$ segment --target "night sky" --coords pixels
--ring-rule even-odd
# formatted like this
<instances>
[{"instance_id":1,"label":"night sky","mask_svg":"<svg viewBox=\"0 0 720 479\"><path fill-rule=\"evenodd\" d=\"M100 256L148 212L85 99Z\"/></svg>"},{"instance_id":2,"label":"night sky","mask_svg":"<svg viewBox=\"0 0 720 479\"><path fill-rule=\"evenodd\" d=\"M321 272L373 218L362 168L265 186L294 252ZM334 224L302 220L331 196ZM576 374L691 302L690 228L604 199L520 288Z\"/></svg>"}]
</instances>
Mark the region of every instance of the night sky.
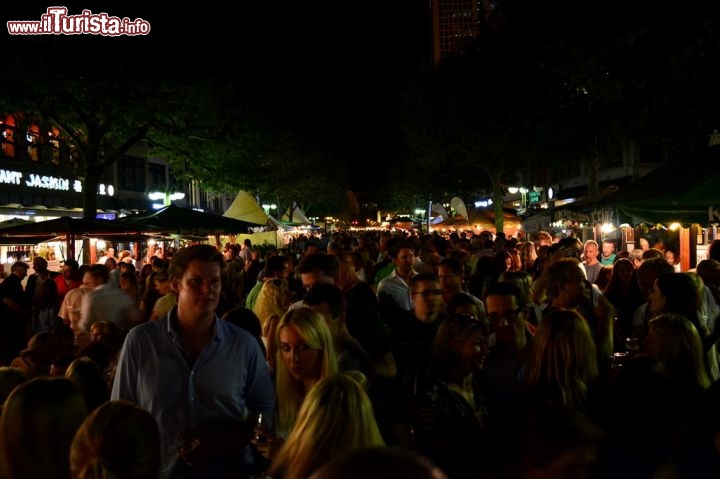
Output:
<instances>
[{"instance_id":1,"label":"night sky","mask_svg":"<svg viewBox=\"0 0 720 479\"><path fill-rule=\"evenodd\" d=\"M430 58L430 38L427 2L412 0L372 0L348 2L315 1L315 2L281 1L238 2L221 7L212 4L212 11L201 10L202 4L163 10L156 5L103 2L102 7L85 4L66 4L69 14L80 14L84 9L119 17L142 18L151 24L151 32L146 36L112 38L89 35L61 36L67 68L90 68L102 62L111 61L116 48L132 52L137 63L136 75L184 75L202 78L215 75L227 75L244 84L253 84L266 103L268 112L281 123L309 141L327 147L334 160L356 165L362 164L381 165L390 158L388 146L395 131L394 112L397 97L411 73ZM13 5L4 12L5 20L38 20L49 5ZM363 189L373 176L356 167L351 173L355 187Z\"/></svg>"}]
</instances>

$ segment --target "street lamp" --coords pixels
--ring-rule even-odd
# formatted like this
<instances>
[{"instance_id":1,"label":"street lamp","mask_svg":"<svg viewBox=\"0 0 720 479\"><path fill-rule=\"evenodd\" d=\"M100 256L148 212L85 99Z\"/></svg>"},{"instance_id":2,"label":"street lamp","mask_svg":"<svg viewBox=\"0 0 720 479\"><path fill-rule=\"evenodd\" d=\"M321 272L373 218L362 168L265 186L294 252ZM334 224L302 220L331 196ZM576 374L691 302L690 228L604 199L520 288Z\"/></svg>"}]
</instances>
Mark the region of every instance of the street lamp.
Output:
<instances>
[{"instance_id":1,"label":"street lamp","mask_svg":"<svg viewBox=\"0 0 720 479\"><path fill-rule=\"evenodd\" d=\"M264 210L266 215L268 215L270 214L270 210L274 210L277 208L276 204L263 204L262 206Z\"/></svg>"},{"instance_id":2,"label":"street lamp","mask_svg":"<svg viewBox=\"0 0 720 479\"><path fill-rule=\"evenodd\" d=\"M148 190L148 198L154 201L163 200L163 206L171 205L172 201L184 199L185 197L185 192L176 191L172 188L166 185L157 184L151 186Z\"/></svg>"},{"instance_id":3,"label":"street lamp","mask_svg":"<svg viewBox=\"0 0 720 479\"><path fill-rule=\"evenodd\" d=\"M521 193L521 201L520 208L518 208L518 214L524 214L526 209L526 195L529 191L528 188L521 186L520 187L516 186L509 186L507 189L510 194L514 194Z\"/></svg>"}]
</instances>

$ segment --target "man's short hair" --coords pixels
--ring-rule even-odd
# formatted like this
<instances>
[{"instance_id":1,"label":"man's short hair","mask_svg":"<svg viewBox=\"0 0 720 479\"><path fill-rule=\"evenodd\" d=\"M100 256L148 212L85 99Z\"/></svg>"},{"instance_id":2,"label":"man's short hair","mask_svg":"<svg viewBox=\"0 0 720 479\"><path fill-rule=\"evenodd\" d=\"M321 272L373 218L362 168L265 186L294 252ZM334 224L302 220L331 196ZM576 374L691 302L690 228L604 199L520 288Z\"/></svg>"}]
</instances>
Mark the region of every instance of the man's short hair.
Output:
<instances>
[{"instance_id":1,"label":"man's short hair","mask_svg":"<svg viewBox=\"0 0 720 479\"><path fill-rule=\"evenodd\" d=\"M336 256L323 253L309 253L311 254L304 255L296 267L296 270L299 274L308 273L319 271L327 276L336 277L339 272L339 261Z\"/></svg>"},{"instance_id":2,"label":"man's short hair","mask_svg":"<svg viewBox=\"0 0 720 479\"><path fill-rule=\"evenodd\" d=\"M18 270L23 269L26 271L29 269L29 265L27 263L20 261L16 261L18 262L13 263L11 267L11 272L13 273Z\"/></svg>"},{"instance_id":3,"label":"man's short hair","mask_svg":"<svg viewBox=\"0 0 720 479\"><path fill-rule=\"evenodd\" d=\"M64 266L69 266L74 271L78 271L80 267L80 266L77 260L72 259L68 259L64 261Z\"/></svg>"},{"instance_id":4,"label":"man's short hair","mask_svg":"<svg viewBox=\"0 0 720 479\"><path fill-rule=\"evenodd\" d=\"M393 237L388 240L387 245L387 250L391 258L396 258L398 255L401 249L409 249L415 252L415 246L409 239L402 237Z\"/></svg>"},{"instance_id":5,"label":"man's short hair","mask_svg":"<svg viewBox=\"0 0 720 479\"><path fill-rule=\"evenodd\" d=\"M107 283L109 276L109 271L107 267L103 264L94 264L90 265L87 271L92 277L98 280L103 283Z\"/></svg>"},{"instance_id":6,"label":"man's short hair","mask_svg":"<svg viewBox=\"0 0 720 479\"><path fill-rule=\"evenodd\" d=\"M133 272L133 274L136 270L136 269L134 264L130 262L126 262L122 261L119 265L119 269L122 271L129 272Z\"/></svg>"},{"instance_id":7,"label":"man's short hair","mask_svg":"<svg viewBox=\"0 0 720 479\"><path fill-rule=\"evenodd\" d=\"M523 303L523 295L519 287L515 284L509 282L499 281L489 286L487 291L485 297L490 296L513 296L516 300L519 305Z\"/></svg>"},{"instance_id":8,"label":"man's short hair","mask_svg":"<svg viewBox=\"0 0 720 479\"><path fill-rule=\"evenodd\" d=\"M46 267L48 266L48 262L44 257L40 256L36 256L33 260L33 263L37 263Z\"/></svg>"},{"instance_id":9,"label":"man's short hair","mask_svg":"<svg viewBox=\"0 0 720 479\"><path fill-rule=\"evenodd\" d=\"M333 318L337 318L346 311L346 301L345 294L341 289L334 285L327 283L317 283L307 293L303 301L308 306L314 306L325 303L329 306Z\"/></svg>"},{"instance_id":10,"label":"man's short hair","mask_svg":"<svg viewBox=\"0 0 720 479\"><path fill-rule=\"evenodd\" d=\"M304 252L306 252L312 248L318 248L319 250L320 246L319 243L315 241L307 241L304 246Z\"/></svg>"},{"instance_id":11,"label":"man's short hair","mask_svg":"<svg viewBox=\"0 0 720 479\"><path fill-rule=\"evenodd\" d=\"M455 257L445 257L438 263L438 267L442 266L446 266L450 268L454 275L458 276L462 276L463 272L463 266L459 259Z\"/></svg>"},{"instance_id":12,"label":"man's short hair","mask_svg":"<svg viewBox=\"0 0 720 479\"><path fill-rule=\"evenodd\" d=\"M653 258L663 258L664 260L664 255L662 251L660 249L654 248L650 248L647 250L643 251L642 256L643 261L646 261Z\"/></svg>"},{"instance_id":13,"label":"man's short hair","mask_svg":"<svg viewBox=\"0 0 720 479\"><path fill-rule=\"evenodd\" d=\"M438 283L440 282L439 278L436 274L428 272L424 272L418 274L414 276L410 279L410 289L414 288L418 283L423 282L434 282Z\"/></svg>"},{"instance_id":14,"label":"man's short hair","mask_svg":"<svg viewBox=\"0 0 720 479\"><path fill-rule=\"evenodd\" d=\"M227 251L234 253L232 254L236 256L239 254L240 250L240 246L237 244L228 244L226 247L226 251Z\"/></svg>"},{"instance_id":15,"label":"man's short hair","mask_svg":"<svg viewBox=\"0 0 720 479\"><path fill-rule=\"evenodd\" d=\"M547 285L548 295L552 298L557 297L560 293L563 285L567 284L576 280L580 277L584 277L583 273L579 266L579 259L572 257L564 257L559 259L548 267L546 272L548 281Z\"/></svg>"},{"instance_id":16,"label":"man's short hair","mask_svg":"<svg viewBox=\"0 0 720 479\"><path fill-rule=\"evenodd\" d=\"M659 275L665 273L674 273L674 267L666 260L662 257L654 257L644 260L638 267L638 272L643 272L647 270L655 271Z\"/></svg>"},{"instance_id":17,"label":"man's short hair","mask_svg":"<svg viewBox=\"0 0 720 479\"><path fill-rule=\"evenodd\" d=\"M225 261L223 255L213 246L206 244L200 244L182 248L177 251L172 257L168 270L170 277L178 279L182 278L184 273L187 269L189 264L192 260L198 260L208 262L217 262L222 272L225 266Z\"/></svg>"},{"instance_id":18,"label":"man's short hair","mask_svg":"<svg viewBox=\"0 0 720 479\"><path fill-rule=\"evenodd\" d=\"M285 268L286 257L278 255L275 255L268 258L265 263L264 272L264 277L268 278L276 276L278 274L283 272Z\"/></svg>"}]
</instances>

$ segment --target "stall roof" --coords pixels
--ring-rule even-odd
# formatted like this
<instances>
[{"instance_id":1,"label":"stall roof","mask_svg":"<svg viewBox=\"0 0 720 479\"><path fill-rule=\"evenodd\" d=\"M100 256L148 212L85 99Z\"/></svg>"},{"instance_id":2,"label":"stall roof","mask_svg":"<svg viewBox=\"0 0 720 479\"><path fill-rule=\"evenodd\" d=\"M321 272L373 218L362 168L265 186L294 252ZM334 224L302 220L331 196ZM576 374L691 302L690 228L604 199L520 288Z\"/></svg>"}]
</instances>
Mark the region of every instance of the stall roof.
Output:
<instances>
[{"instance_id":1,"label":"stall roof","mask_svg":"<svg viewBox=\"0 0 720 479\"><path fill-rule=\"evenodd\" d=\"M153 230L168 234L203 236L214 234L230 234L247 233L251 227L257 226L257 224L228 217L199 211L174 205L169 205L158 210L142 214L125 217L115 221L122 224L132 225L136 228Z\"/></svg>"},{"instance_id":2,"label":"stall roof","mask_svg":"<svg viewBox=\"0 0 720 479\"><path fill-rule=\"evenodd\" d=\"M234 201L223 214L223 216L255 224L255 226L262 226L267 224L269 220L269 216L257 202L254 197L247 192L242 190L238 192Z\"/></svg>"},{"instance_id":3,"label":"stall roof","mask_svg":"<svg viewBox=\"0 0 720 479\"><path fill-rule=\"evenodd\" d=\"M129 236L133 235L144 236L148 231L140 229L136 226L109 220L86 220L68 217L62 217L40 222L28 222L0 228L0 244L35 244L70 235L77 237L97 237L102 238L106 237Z\"/></svg>"},{"instance_id":4,"label":"stall roof","mask_svg":"<svg viewBox=\"0 0 720 479\"><path fill-rule=\"evenodd\" d=\"M713 147L698 153L686 155L681 162L677 160L663 164L645 175L613 192L609 191L594 199L590 198L554 209L557 218L562 210L568 210L589 214L603 210L614 213L615 221L634 225L643 224L666 224L673 223L706 225L720 222L720 164L719 159L720 147Z\"/></svg>"}]
</instances>

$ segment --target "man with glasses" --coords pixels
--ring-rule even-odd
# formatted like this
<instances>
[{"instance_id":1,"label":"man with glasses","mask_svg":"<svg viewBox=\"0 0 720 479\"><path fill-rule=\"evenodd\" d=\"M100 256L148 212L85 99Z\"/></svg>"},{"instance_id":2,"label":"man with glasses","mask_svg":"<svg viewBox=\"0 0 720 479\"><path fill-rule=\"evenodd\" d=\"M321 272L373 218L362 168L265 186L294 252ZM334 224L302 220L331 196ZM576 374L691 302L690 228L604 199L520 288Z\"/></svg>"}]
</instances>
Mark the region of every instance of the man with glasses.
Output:
<instances>
[{"instance_id":1,"label":"man with glasses","mask_svg":"<svg viewBox=\"0 0 720 479\"><path fill-rule=\"evenodd\" d=\"M442 291L438 277L431 273L419 273L410 278L409 293L412 299L412 311L398 311L387 319L391 330L393 350L397 368L395 390L391 412L393 416L395 439L402 444L409 446L412 442L412 415L418 393L423 390L429 379L429 371L432 360L432 347L438 327L442 319Z\"/></svg>"},{"instance_id":2,"label":"man with glasses","mask_svg":"<svg viewBox=\"0 0 720 479\"><path fill-rule=\"evenodd\" d=\"M488 289L485 304L491 331L494 335L489 354L485 360L484 367L479 373L479 388L482 390L489 416L498 427L494 428L497 454L504 456L494 458L502 463L513 463L517 459L511 455L517 451L515 433L521 430L522 408L522 370L529 356L533 341L526 319L528 313L520 289L514 284L506 282L497 282Z\"/></svg>"},{"instance_id":3,"label":"man with glasses","mask_svg":"<svg viewBox=\"0 0 720 479\"><path fill-rule=\"evenodd\" d=\"M490 287L486 299L486 309L491 331L494 335L494 343L485 362L485 367L481 374L484 392L488 401L488 407L492 413L499 409L505 409L513 401L518 399L520 392L520 385L519 378L521 370L528 356L533 337L527 326L526 315L520 290L515 284L504 282L498 282Z\"/></svg>"},{"instance_id":4,"label":"man with glasses","mask_svg":"<svg viewBox=\"0 0 720 479\"><path fill-rule=\"evenodd\" d=\"M480 308L484 309L484 304L480 299L466 291L463 285L463 266L459 259L452 257L446 257L441 260L438 265L438 275L443 293L443 301L445 309L456 294L463 293L470 295L476 301Z\"/></svg>"}]
</instances>

